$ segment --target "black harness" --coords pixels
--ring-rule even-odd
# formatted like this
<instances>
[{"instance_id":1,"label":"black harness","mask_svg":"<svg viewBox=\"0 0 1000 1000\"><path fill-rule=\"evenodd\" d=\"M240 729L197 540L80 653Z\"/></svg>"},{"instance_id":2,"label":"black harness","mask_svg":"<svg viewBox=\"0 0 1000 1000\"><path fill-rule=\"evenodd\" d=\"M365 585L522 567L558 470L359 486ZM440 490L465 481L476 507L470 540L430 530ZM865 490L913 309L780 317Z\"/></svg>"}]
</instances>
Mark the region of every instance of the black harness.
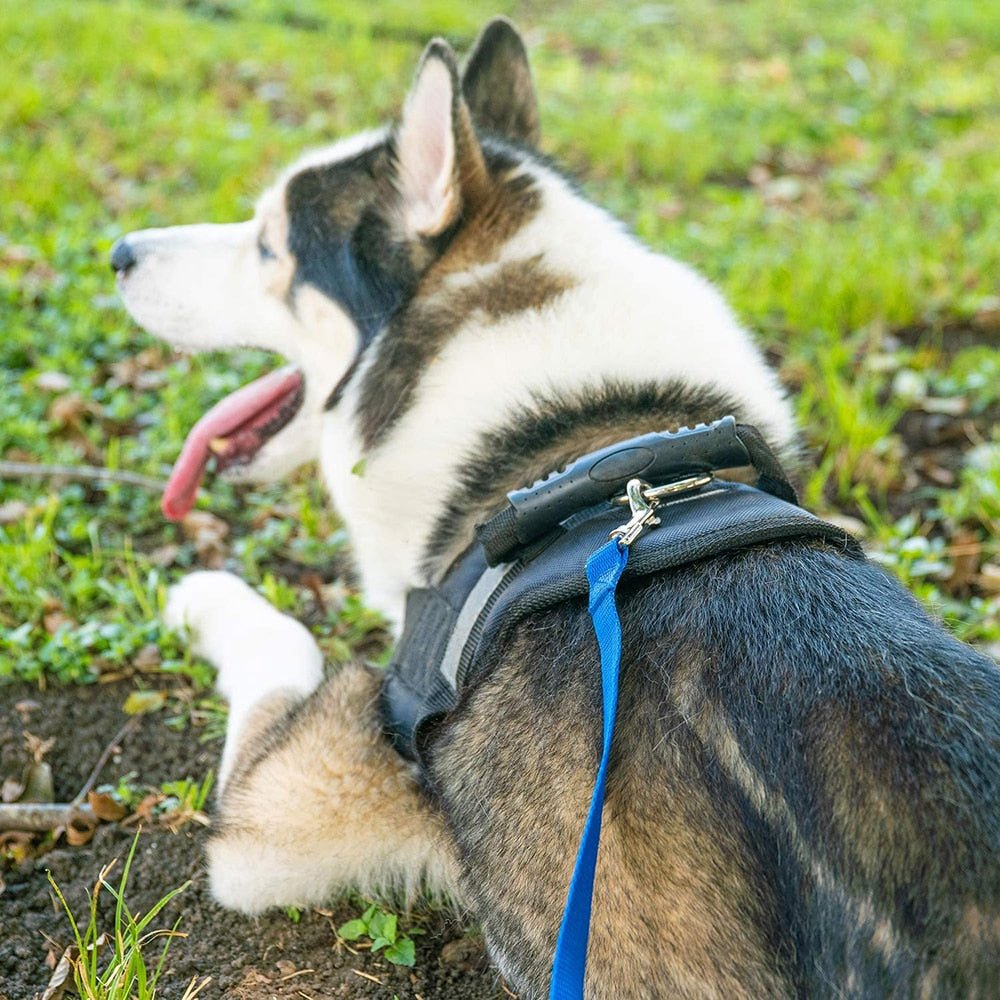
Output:
<instances>
[{"instance_id":1,"label":"black harness","mask_svg":"<svg viewBox=\"0 0 1000 1000\"><path fill-rule=\"evenodd\" d=\"M637 437L590 454L531 487L508 494L509 506L477 529L477 541L458 558L437 587L412 589L407 597L403 632L382 686L382 708L387 732L400 754L416 760L427 724L456 708L459 693L482 681L482 651L505 638L526 617L587 593L586 561L630 515L615 499L629 482L641 476L647 496L654 497L655 515L645 517L650 530L642 530L631 544L624 580L664 573L671 569L757 544L789 539L818 539L839 547L850 557L863 558L859 545L847 533L798 507L794 490L757 430L727 417L710 425ZM714 470L753 465L759 477L755 487L712 478Z\"/></svg>"}]
</instances>

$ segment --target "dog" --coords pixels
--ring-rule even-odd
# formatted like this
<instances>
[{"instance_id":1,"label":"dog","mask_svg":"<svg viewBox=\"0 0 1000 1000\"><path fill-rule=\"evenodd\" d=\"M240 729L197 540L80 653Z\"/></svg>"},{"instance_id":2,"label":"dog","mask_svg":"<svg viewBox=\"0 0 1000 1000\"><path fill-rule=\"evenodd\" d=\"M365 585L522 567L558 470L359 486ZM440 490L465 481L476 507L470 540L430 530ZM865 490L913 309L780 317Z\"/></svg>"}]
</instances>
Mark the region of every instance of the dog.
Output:
<instances>
[{"instance_id":1,"label":"dog","mask_svg":"<svg viewBox=\"0 0 1000 1000\"><path fill-rule=\"evenodd\" d=\"M218 404L189 435L163 498L168 517L184 516L210 459L234 481L272 481L314 458L348 530L366 598L399 632L409 591L437 584L507 495L586 453L633 436L732 415L758 428L775 453L792 459L797 440L789 403L758 349L711 285L683 264L651 251L588 199L538 151L539 115L524 43L501 18L487 25L461 70L445 41L428 44L396 124L342 140L295 163L261 199L251 222L138 231L116 243L111 256L124 306L150 332L185 350L267 347L292 363ZM992 660L953 639L883 572L822 542L790 540L750 546L651 577L618 593L624 632L621 691L596 879L586 997L995 997L1000 949L1000 672ZM321 656L309 633L232 575L202 571L172 589L165 617L190 627L196 651L213 662L230 709L215 827L208 851L212 891L223 904L252 914L275 905L321 903L342 890L445 893L472 911L499 971L524 999L546 996L556 935L600 751L600 682L593 632L582 599L531 614L486 653L488 670L434 729L415 764L398 755L383 734L379 671L354 664L324 680Z\"/></svg>"}]
</instances>

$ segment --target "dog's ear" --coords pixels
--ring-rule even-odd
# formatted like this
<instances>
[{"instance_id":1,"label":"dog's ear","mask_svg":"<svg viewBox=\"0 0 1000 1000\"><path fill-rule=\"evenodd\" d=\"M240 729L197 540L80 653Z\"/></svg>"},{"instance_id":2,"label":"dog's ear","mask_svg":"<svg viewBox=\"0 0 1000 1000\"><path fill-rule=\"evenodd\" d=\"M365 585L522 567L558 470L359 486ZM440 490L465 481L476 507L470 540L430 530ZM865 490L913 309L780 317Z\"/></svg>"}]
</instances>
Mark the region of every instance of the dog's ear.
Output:
<instances>
[{"instance_id":1,"label":"dog's ear","mask_svg":"<svg viewBox=\"0 0 1000 1000\"><path fill-rule=\"evenodd\" d=\"M403 227L408 233L421 237L439 235L456 221L463 208L477 199L486 188L486 168L467 105L462 95L455 56L446 42L436 38L427 47L421 59L396 132L397 188L400 195Z\"/></svg>"},{"instance_id":2,"label":"dog's ear","mask_svg":"<svg viewBox=\"0 0 1000 1000\"><path fill-rule=\"evenodd\" d=\"M507 18L497 17L490 21L479 36L466 62L462 80L463 92L475 122L480 128L531 146L536 146L539 140L539 118L537 101L525 46L519 33Z\"/></svg>"}]
</instances>

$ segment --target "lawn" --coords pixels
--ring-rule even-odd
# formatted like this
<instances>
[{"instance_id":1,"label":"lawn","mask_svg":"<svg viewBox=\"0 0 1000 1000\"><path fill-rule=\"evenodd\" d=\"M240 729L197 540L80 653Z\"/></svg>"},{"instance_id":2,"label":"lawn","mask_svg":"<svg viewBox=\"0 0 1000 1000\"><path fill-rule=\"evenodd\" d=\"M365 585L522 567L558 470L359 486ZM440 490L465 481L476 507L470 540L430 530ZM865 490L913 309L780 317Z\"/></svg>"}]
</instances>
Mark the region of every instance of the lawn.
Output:
<instances>
[{"instance_id":1,"label":"lawn","mask_svg":"<svg viewBox=\"0 0 1000 1000\"><path fill-rule=\"evenodd\" d=\"M0 461L123 470L162 481L188 428L213 401L276 362L260 352L193 359L174 355L133 326L117 303L106 255L118 234L149 226L244 219L268 178L301 150L386 119L397 109L424 41L438 33L464 49L489 14L507 12L527 34L541 101L544 149L576 173L588 194L623 217L649 244L692 263L720 285L794 393L804 436L802 479L807 504L852 526L870 551L962 637L1000 653L1000 6L935 0L740 2L496 4L342 0L37 0L0 9ZM166 585L196 565L228 566L310 624L331 661L385 657L385 635L352 587L345 539L309 470L281 487L249 491L211 483L186 528L164 522L155 487L17 472L0 476L0 677L19 698L70 684L104 687L121 703L133 688L169 691L158 716L193 734L217 736L220 710L208 694L210 675L157 620Z\"/></svg>"}]
</instances>

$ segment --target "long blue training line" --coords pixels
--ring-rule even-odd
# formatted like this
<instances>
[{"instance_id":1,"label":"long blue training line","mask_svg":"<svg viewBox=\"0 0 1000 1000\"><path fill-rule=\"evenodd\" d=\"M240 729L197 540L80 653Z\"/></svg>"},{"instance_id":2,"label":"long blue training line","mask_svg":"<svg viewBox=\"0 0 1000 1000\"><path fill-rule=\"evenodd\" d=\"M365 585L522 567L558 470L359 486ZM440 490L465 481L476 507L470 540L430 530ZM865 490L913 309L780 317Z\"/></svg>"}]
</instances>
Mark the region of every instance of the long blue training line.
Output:
<instances>
[{"instance_id":1,"label":"long blue training line","mask_svg":"<svg viewBox=\"0 0 1000 1000\"><path fill-rule=\"evenodd\" d=\"M549 996L550 1000L582 1000L584 985L594 879L601 828L606 776L617 709L619 674L622 646L621 628L615 602L616 587L628 560L628 549L613 538L589 557L586 567L589 589L589 609L600 649L603 696L603 747L601 759L569 889L553 961Z\"/></svg>"}]
</instances>

